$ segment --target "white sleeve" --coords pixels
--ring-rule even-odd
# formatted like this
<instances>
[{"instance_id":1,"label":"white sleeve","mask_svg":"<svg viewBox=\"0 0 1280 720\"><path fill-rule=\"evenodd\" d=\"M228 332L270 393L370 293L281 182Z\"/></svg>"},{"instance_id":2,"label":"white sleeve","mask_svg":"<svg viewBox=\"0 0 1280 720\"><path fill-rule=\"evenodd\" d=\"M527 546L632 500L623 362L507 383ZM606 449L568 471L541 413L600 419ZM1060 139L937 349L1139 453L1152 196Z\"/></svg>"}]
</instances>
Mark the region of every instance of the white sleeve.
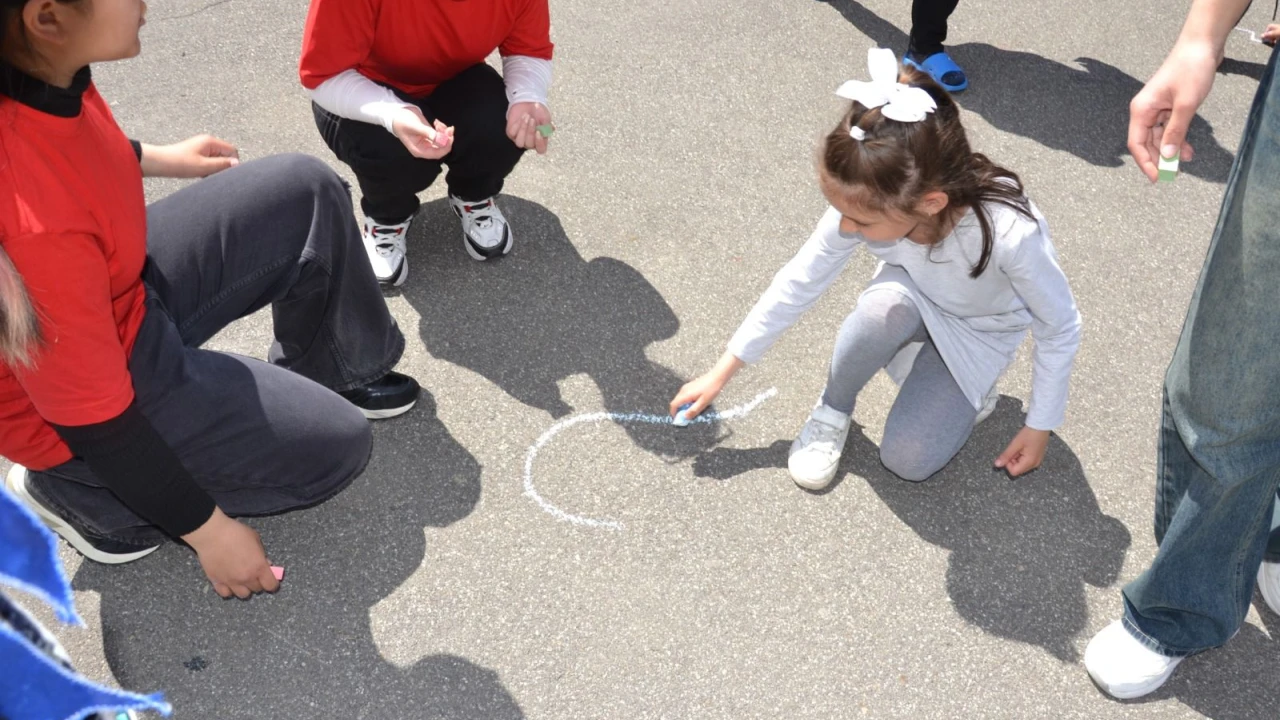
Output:
<instances>
[{"instance_id":1,"label":"white sleeve","mask_svg":"<svg viewBox=\"0 0 1280 720\"><path fill-rule=\"evenodd\" d=\"M1064 422L1070 374L1080 344L1082 321L1066 277L1057 261L1057 255L1043 219L1037 217L1037 229L1024 237L1003 269L1011 280L1014 290L1027 306L1032 316L1033 356L1032 395L1028 403L1027 426L1038 430L1053 430Z\"/></svg>"},{"instance_id":2,"label":"white sleeve","mask_svg":"<svg viewBox=\"0 0 1280 720\"><path fill-rule=\"evenodd\" d=\"M861 242L860 238L841 235L839 231L841 213L830 207L804 246L776 275L771 284L749 313L728 344L728 350L743 362L756 363L780 336L806 312L837 278Z\"/></svg>"},{"instance_id":3,"label":"white sleeve","mask_svg":"<svg viewBox=\"0 0 1280 720\"><path fill-rule=\"evenodd\" d=\"M370 80L354 69L349 69L326 80L310 92L312 100L323 109L340 117L382 126L392 133L392 122L395 110L414 105L401 99L391 90Z\"/></svg>"},{"instance_id":4,"label":"white sleeve","mask_svg":"<svg viewBox=\"0 0 1280 720\"><path fill-rule=\"evenodd\" d=\"M502 57L504 84L509 105L524 102L534 102L546 105L552 78L552 64L550 60L518 55Z\"/></svg>"}]
</instances>

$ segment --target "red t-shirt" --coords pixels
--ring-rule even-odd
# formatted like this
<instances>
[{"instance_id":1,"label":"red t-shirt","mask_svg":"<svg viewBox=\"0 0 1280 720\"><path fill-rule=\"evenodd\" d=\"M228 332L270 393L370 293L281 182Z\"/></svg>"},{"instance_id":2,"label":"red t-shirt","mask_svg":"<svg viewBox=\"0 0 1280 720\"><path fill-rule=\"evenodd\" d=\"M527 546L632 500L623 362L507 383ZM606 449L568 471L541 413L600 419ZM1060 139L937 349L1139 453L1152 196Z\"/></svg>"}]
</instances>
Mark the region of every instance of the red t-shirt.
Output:
<instances>
[{"instance_id":1,"label":"red t-shirt","mask_svg":"<svg viewBox=\"0 0 1280 720\"><path fill-rule=\"evenodd\" d=\"M482 61L496 48L503 56L520 55L550 60L552 56L548 0L312 0L305 27L299 72L302 83L308 90L347 70L354 69L370 79L396 88L413 97L426 97L439 85Z\"/></svg>"},{"instance_id":2,"label":"red t-shirt","mask_svg":"<svg viewBox=\"0 0 1280 720\"><path fill-rule=\"evenodd\" d=\"M77 117L58 117L0 96L0 244L17 269L36 310L43 338L32 369L11 368L0 362L0 455L32 469L45 469L69 460L73 456L49 423L74 427L112 420L126 409L135 397L127 362L144 315L145 291L140 277L146 257L146 213L139 161L97 90L90 83Z\"/></svg>"}]
</instances>

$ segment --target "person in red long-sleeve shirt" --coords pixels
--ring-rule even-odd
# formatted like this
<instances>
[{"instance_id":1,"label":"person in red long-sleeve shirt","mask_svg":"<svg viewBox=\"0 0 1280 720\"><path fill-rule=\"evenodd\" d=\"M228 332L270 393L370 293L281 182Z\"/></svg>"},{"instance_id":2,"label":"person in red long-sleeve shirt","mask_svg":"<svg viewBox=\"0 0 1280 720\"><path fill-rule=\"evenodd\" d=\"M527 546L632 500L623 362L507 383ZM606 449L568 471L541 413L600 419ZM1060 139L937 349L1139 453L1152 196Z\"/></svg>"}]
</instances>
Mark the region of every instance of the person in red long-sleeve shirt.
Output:
<instances>
[{"instance_id":1,"label":"person in red long-sleeve shirt","mask_svg":"<svg viewBox=\"0 0 1280 720\"><path fill-rule=\"evenodd\" d=\"M135 56L146 8L142 0L0 0L0 454L15 464L6 477L6 487L83 555L100 563L126 563L147 555L166 539L181 539L193 548L217 593L242 597L278 587L257 532L232 517L275 513L315 504L340 491L364 469L372 445L368 421L409 411L420 393L416 381L393 371L406 342L387 309L362 247L348 191L338 176L318 159L293 154L240 164L234 146L206 135L165 147L133 143L123 134L92 81L90 64ZM199 347L226 325L270 304L275 336L268 363ZM142 188L143 175L206 178L148 206Z\"/></svg>"},{"instance_id":2,"label":"person in red long-sleeve shirt","mask_svg":"<svg viewBox=\"0 0 1280 720\"><path fill-rule=\"evenodd\" d=\"M417 194L431 185L446 165L450 205L461 220L464 249L477 261L509 253L514 235L494 199L526 149L545 154L553 127L547 103L553 49L547 0L312 0L305 28L299 71L302 84L310 91L318 130L337 157L353 169L362 192L363 240L376 276L382 284L401 285L407 276L405 237L419 205ZM497 48L504 64L501 75L484 61Z\"/></svg>"}]
</instances>

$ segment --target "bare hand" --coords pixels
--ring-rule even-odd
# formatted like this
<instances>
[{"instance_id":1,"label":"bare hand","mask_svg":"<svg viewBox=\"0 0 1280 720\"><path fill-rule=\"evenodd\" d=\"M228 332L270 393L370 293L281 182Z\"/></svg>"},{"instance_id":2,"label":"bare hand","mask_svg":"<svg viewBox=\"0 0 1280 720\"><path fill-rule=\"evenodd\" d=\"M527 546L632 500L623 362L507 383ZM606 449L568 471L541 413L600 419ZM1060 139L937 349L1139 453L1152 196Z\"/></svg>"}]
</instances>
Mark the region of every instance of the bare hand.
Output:
<instances>
[{"instance_id":1,"label":"bare hand","mask_svg":"<svg viewBox=\"0 0 1280 720\"><path fill-rule=\"evenodd\" d=\"M1273 23L1268 25L1260 36L1263 43L1269 46L1274 46L1280 37L1280 24Z\"/></svg>"},{"instance_id":2,"label":"bare hand","mask_svg":"<svg viewBox=\"0 0 1280 720\"><path fill-rule=\"evenodd\" d=\"M1158 178L1157 162L1160 156L1171 157L1178 156L1183 161L1193 160L1194 150L1186 141L1186 133L1198 108L1209 93L1220 58L1216 49L1207 43L1189 43L1179 42L1159 69L1130 103L1130 121L1128 135L1128 147L1142 171L1154 183Z\"/></svg>"},{"instance_id":3,"label":"bare hand","mask_svg":"<svg viewBox=\"0 0 1280 720\"><path fill-rule=\"evenodd\" d=\"M446 126L437 119L432 123L428 123L421 111L415 107L405 107L398 111L392 123L393 132L409 152L416 157L435 160L442 158L452 150L454 131L453 126Z\"/></svg>"},{"instance_id":4,"label":"bare hand","mask_svg":"<svg viewBox=\"0 0 1280 720\"><path fill-rule=\"evenodd\" d=\"M548 125L554 128L549 109L541 103L524 102L511 105L508 112L507 135L517 146L526 149L533 149L540 154L545 154L550 140L536 129L541 125Z\"/></svg>"},{"instance_id":5,"label":"bare hand","mask_svg":"<svg viewBox=\"0 0 1280 720\"><path fill-rule=\"evenodd\" d=\"M260 538L256 531L215 509L213 515L198 529L182 537L196 551L202 567L217 593L224 598L237 597L245 599L258 592L275 592L279 587L279 582L273 575Z\"/></svg>"},{"instance_id":6,"label":"bare hand","mask_svg":"<svg viewBox=\"0 0 1280 720\"><path fill-rule=\"evenodd\" d=\"M237 149L230 143L210 135L205 134L192 137L180 142L164 146L144 145L141 160L142 174L153 177L196 178L205 177L237 165L239 161Z\"/></svg>"},{"instance_id":7,"label":"bare hand","mask_svg":"<svg viewBox=\"0 0 1280 720\"><path fill-rule=\"evenodd\" d=\"M1005 469L1013 478L1031 471L1040 466L1047 448L1050 435L1049 431L1035 429L1028 427L1023 427L1006 449L996 460L994 464L996 468Z\"/></svg>"},{"instance_id":8,"label":"bare hand","mask_svg":"<svg viewBox=\"0 0 1280 720\"><path fill-rule=\"evenodd\" d=\"M685 417L690 420L696 417L712 403L727 383L743 365L744 363L731 353L726 352L713 368L703 375L683 385L669 404L670 415L674 417L681 407L686 404L692 405L685 413Z\"/></svg>"}]
</instances>

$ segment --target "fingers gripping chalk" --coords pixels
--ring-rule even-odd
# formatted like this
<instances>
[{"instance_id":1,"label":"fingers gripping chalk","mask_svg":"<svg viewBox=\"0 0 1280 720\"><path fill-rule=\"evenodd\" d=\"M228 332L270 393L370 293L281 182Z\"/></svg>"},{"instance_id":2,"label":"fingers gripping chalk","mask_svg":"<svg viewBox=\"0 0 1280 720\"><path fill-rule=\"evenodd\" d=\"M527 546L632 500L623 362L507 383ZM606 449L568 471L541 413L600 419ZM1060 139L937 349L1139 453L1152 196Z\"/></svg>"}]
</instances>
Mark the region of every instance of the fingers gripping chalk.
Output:
<instances>
[{"instance_id":1,"label":"fingers gripping chalk","mask_svg":"<svg viewBox=\"0 0 1280 720\"><path fill-rule=\"evenodd\" d=\"M687 403L680 406L677 413L671 423L676 427L686 427L690 424L690 420L687 416L687 411L692 407L692 403Z\"/></svg>"},{"instance_id":2,"label":"fingers gripping chalk","mask_svg":"<svg viewBox=\"0 0 1280 720\"><path fill-rule=\"evenodd\" d=\"M284 577L285 573L285 569L280 566L270 566L270 570L277 581L282 581Z\"/></svg>"},{"instance_id":3,"label":"fingers gripping chalk","mask_svg":"<svg viewBox=\"0 0 1280 720\"><path fill-rule=\"evenodd\" d=\"M554 127L549 124L541 124L536 127L537 132L541 134L545 138L549 138L554 132Z\"/></svg>"},{"instance_id":4,"label":"fingers gripping chalk","mask_svg":"<svg viewBox=\"0 0 1280 720\"><path fill-rule=\"evenodd\" d=\"M1171 182L1175 180L1178 174L1179 162L1179 158L1176 154L1172 157L1165 157L1161 154L1158 164L1158 182Z\"/></svg>"}]
</instances>

